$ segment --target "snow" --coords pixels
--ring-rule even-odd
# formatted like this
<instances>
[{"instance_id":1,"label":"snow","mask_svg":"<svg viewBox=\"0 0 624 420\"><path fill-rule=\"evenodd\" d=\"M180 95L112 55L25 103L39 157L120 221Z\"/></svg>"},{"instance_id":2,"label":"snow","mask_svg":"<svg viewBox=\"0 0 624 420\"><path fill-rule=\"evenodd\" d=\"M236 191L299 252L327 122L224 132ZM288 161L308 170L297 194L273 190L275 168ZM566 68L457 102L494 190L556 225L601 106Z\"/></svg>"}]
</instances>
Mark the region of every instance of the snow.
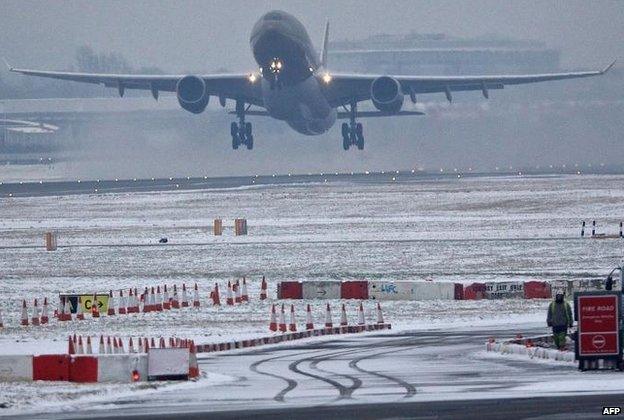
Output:
<instances>
[{"instance_id":1,"label":"snow","mask_svg":"<svg viewBox=\"0 0 624 420\"><path fill-rule=\"evenodd\" d=\"M277 282L284 280L424 280L460 282L547 280L595 278L605 275L624 255L621 241L579 239L581 220L597 219L600 231L615 232L624 210L623 176L551 176L547 177L486 177L455 180L408 179L394 183L371 178L371 182L258 186L231 189L0 199L0 307L5 326L0 337L0 354L65 352L68 334L91 335L97 343L100 335L194 338L198 344L266 336L272 299L259 301L260 277L265 274L273 298ZM19 327L21 300L51 299L50 317L61 292L88 292L181 284L199 284L202 306L175 311L110 317L36 327ZM548 300L481 300L469 301L382 302L385 319L393 324L392 332L439 330L460 332L485 327L500 330L503 339L529 328L547 332L544 322ZM156 390L138 385L0 384L0 395L17 410L46 408L64 410L68 407L134 397L137 393L158 392L187 386L202 392L237 375L211 374L194 384L159 384ZM251 301L247 305L210 307L207 293L217 281L224 304L226 282L246 275ZM335 323L339 318L339 300L323 301L284 301L295 306L300 325L305 321L304 305L311 304L316 324L323 321L325 302L331 303ZM57 230L60 249L54 253L43 250L43 232ZM472 397L451 384L447 390L438 387L418 398L442 398L435 393ZM232 226L234 217L247 217L249 236L233 237ZM476 362L503 363L506 356L483 355L480 351L469 356ZM212 237L212 219L221 216L227 229L223 237ZM364 302L367 321L375 320L373 302ZM347 310L350 320L355 321L357 301L348 301ZM167 235L171 245L158 246L157 239ZM624 383L608 377L617 389L624 389ZM570 389L586 390L591 385L573 384ZM333 340L330 336L310 340ZM297 346L297 342L277 346Z\"/></svg>"}]
</instances>

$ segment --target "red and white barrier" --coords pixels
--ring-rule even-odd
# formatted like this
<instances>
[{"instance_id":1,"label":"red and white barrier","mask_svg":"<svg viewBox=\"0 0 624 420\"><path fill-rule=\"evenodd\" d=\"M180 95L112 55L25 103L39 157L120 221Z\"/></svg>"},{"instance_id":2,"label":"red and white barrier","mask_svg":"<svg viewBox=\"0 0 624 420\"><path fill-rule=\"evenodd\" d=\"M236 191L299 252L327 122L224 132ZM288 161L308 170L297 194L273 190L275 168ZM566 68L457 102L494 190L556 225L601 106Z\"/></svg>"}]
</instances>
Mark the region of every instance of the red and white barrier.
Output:
<instances>
[{"instance_id":1,"label":"red and white barrier","mask_svg":"<svg viewBox=\"0 0 624 420\"><path fill-rule=\"evenodd\" d=\"M334 281L307 281L302 283L302 299L341 299L341 283Z\"/></svg>"}]
</instances>

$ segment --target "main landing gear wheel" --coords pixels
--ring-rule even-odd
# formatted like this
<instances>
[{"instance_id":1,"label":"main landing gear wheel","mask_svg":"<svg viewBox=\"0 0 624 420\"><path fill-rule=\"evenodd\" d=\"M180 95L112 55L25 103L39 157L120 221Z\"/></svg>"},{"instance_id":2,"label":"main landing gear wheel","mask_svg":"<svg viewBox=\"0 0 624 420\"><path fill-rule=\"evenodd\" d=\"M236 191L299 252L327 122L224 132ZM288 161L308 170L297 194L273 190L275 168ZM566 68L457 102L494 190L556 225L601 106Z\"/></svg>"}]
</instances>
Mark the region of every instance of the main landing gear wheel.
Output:
<instances>
[{"instance_id":1,"label":"main landing gear wheel","mask_svg":"<svg viewBox=\"0 0 624 420\"><path fill-rule=\"evenodd\" d=\"M357 103L353 100L350 105L350 123L342 123L341 129L342 133L343 141L343 150L349 150L350 146L353 145L357 146L358 150L364 150L364 142L363 127L361 123L356 123L357 109Z\"/></svg>"},{"instance_id":2,"label":"main landing gear wheel","mask_svg":"<svg viewBox=\"0 0 624 420\"><path fill-rule=\"evenodd\" d=\"M252 150L254 141L253 142L252 124L248 122L245 122L245 107L243 101L237 101L236 106L236 112L240 123L232 122L231 125L232 147L235 151L241 145L245 145L248 150Z\"/></svg>"}]
</instances>

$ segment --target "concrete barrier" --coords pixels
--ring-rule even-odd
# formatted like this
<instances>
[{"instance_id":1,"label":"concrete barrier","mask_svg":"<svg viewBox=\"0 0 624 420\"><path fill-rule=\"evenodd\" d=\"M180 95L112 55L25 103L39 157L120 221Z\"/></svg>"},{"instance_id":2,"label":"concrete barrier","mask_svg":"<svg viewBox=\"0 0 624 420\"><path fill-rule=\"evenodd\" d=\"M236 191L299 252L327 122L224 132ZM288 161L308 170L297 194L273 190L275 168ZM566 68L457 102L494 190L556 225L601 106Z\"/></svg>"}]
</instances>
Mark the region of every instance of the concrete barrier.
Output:
<instances>
[{"instance_id":1,"label":"concrete barrier","mask_svg":"<svg viewBox=\"0 0 624 420\"><path fill-rule=\"evenodd\" d=\"M0 355L0 381L32 381L33 377L33 355Z\"/></svg>"},{"instance_id":2,"label":"concrete barrier","mask_svg":"<svg viewBox=\"0 0 624 420\"><path fill-rule=\"evenodd\" d=\"M335 281L307 281L302 283L302 295L303 299L340 299L341 295L341 282Z\"/></svg>"},{"instance_id":3,"label":"concrete barrier","mask_svg":"<svg viewBox=\"0 0 624 420\"><path fill-rule=\"evenodd\" d=\"M486 299L503 299L520 298L524 298L524 286L523 282L491 282L489 283L485 283L486 287L486 291L485 293Z\"/></svg>"},{"instance_id":4,"label":"concrete barrier","mask_svg":"<svg viewBox=\"0 0 624 420\"><path fill-rule=\"evenodd\" d=\"M371 281L369 284L369 296L371 299L384 300L414 300L418 301L431 300L455 300L455 283L415 282L393 282Z\"/></svg>"},{"instance_id":5,"label":"concrete barrier","mask_svg":"<svg viewBox=\"0 0 624 420\"><path fill-rule=\"evenodd\" d=\"M98 382L127 382L136 381L132 378L133 372L139 373L139 381L144 381L148 380L148 355L143 353L136 354L122 354L98 355Z\"/></svg>"}]
</instances>

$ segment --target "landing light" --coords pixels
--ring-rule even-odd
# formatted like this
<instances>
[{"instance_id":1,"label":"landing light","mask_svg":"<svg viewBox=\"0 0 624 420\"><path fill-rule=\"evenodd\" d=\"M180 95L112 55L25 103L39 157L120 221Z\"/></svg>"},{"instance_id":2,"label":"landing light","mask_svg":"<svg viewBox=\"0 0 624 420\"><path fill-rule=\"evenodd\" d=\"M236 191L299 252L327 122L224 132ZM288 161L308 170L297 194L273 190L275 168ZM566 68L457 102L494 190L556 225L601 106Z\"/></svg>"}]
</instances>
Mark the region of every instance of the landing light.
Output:
<instances>
[{"instance_id":1,"label":"landing light","mask_svg":"<svg viewBox=\"0 0 624 420\"><path fill-rule=\"evenodd\" d=\"M324 73L322 77L323 82L327 84L329 84L332 80L332 76L328 73Z\"/></svg>"},{"instance_id":2,"label":"landing light","mask_svg":"<svg viewBox=\"0 0 624 420\"><path fill-rule=\"evenodd\" d=\"M257 77L255 73L251 73L248 77L249 82L253 84L254 83L257 81Z\"/></svg>"}]
</instances>

